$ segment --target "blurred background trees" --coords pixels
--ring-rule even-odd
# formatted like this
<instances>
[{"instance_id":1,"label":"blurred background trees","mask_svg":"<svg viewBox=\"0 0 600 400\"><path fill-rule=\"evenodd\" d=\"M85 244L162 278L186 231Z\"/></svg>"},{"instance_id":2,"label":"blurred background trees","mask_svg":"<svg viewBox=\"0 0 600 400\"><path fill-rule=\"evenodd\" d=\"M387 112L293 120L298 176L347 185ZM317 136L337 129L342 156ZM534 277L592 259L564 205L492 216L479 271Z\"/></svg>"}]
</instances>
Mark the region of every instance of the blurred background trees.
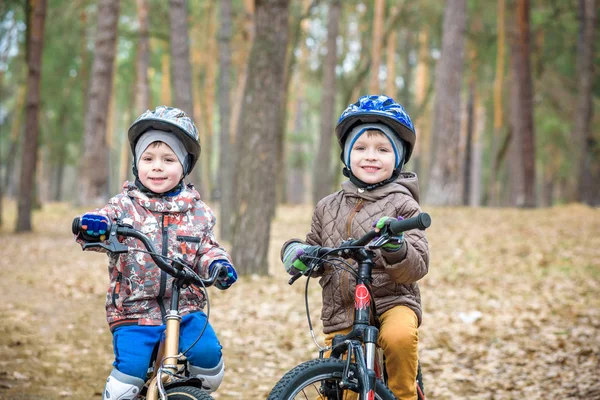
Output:
<instances>
[{"instance_id":1,"label":"blurred background trees","mask_svg":"<svg viewBox=\"0 0 600 400\"><path fill-rule=\"evenodd\" d=\"M418 172L425 204L536 207L577 201L592 205L600 204L600 163L598 103L600 99L597 0L485 0L410 1L406 0L293 0L283 3L272 0L185 1L47 0L4 0L0 5L0 197L19 200L18 230L30 230L30 210L53 200L96 205L120 190L123 181L132 177L126 129L143 110L170 103L192 114L202 137L202 158L191 179L209 204L224 211L219 220L222 234L243 252L268 240L268 227L254 232L248 227L270 224L277 203L310 203L335 190L343 177L332 129L341 111L362 94L387 93L405 106L417 129L417 147L406 169ZM272 43L264 36L258 15L268 16L281 29ZM253 270L259 271L263 256L259 254Z\"/></svg>"}]
</instances>

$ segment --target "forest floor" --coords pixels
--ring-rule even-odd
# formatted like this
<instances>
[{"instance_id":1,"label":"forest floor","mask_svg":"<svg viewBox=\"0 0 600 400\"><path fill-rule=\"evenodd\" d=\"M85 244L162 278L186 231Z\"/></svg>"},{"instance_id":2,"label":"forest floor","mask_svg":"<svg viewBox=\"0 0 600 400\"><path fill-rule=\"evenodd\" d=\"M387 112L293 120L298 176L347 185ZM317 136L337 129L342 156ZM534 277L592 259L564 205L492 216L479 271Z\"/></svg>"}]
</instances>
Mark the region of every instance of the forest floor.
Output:
<instances>
[{"instance_id":1,"label":"forest floor","mask_svg":"<svg viewBox=\"0 0 600 400\"><path fill-rule=\"evenodd\" d=\"M431 252L430 273L420 282L425 318L420 330L420 355L428 399L600 399L600 210L577 205L528 210L507 209L427 208L434 222L428 232ZM0 315L0 399L101 399L101 392L113 358L110 334L105 320L104 301L107 279L105 254L83 253L70 234L71 219L79 212L65 204L50 204L34 214L34 233L13 235L15 204L6 203L4 226L0 233ZM310 207L280 207L273 225L268 277L244 277L229 291L211 290L211 320L223 344L227 370L224 382L214 397L218 399L264 399L283 373L301 362L318 355L309 333L304 308L304 283L287 286L287 277L277 257L281 244L290 237L303 237L310 225ZM309 293L313 322L319 331L320 294L318 282L311 283Z\"/></svg>"}]
</instances>

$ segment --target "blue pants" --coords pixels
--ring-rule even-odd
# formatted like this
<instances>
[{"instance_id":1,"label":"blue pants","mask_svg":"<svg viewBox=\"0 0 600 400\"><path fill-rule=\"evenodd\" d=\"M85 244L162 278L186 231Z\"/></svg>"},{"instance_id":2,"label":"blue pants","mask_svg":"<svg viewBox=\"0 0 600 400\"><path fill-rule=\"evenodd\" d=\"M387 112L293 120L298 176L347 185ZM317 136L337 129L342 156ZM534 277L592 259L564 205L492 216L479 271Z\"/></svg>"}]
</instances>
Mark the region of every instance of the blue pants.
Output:
<instances>
[{"instance_id":1,"label":"blue pants","mask_svg":"<svg viewBox=\"0 0 600 400\"><path fill-rule=\"evenodd\" d=\"M166 325L157 326L131 325L116 328L113 333L113 346L115 357L113 365L116 369L125 374L145 379L155 345L159 343L165 332ZM218 365L222 357L221 346L215 333L206 316L203 312L197 312L183 316L181 323L179 351L186 350L197 338L206 324L206 329L196 344L185 354L190 364L203 368L212 368Z\"/></svg>"}]
</instances>

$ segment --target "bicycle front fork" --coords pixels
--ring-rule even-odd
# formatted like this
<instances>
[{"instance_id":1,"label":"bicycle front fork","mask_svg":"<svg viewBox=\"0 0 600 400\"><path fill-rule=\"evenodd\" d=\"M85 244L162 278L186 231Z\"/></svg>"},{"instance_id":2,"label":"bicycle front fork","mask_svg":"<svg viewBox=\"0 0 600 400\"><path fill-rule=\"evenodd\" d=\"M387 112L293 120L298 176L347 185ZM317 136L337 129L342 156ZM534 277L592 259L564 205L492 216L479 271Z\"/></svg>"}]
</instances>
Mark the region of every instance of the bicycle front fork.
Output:
<instances>
[{"instance_id":1,"label":"bicycle front fork","mask_svg":"<svg viewBox=\"0 0 600 400\"><path fill-rule=\"evenodd\" d=\"M364 344L367 349L365 352L361 343L354 341L349 341L346 362L342 377L341 387L359 393L359 399L370 399L369 394L375 392L376 376L375 369L367 365L374 365L374 361L375 349L368 351L368 344ZM354 360L357 368L352 369L351 366ZM369 360L368 353L372 353L373 357Z\"/></svg>"}]
</instances>

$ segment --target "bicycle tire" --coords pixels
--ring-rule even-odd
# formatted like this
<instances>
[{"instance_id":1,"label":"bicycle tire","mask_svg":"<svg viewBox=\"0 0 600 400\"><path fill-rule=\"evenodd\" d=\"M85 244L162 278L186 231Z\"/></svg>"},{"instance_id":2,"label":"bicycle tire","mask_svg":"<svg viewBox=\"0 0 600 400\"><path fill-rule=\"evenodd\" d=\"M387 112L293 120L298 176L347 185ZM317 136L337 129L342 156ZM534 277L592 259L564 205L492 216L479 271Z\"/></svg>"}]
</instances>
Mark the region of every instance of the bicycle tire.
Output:
<instances>
[{"instance_id":1,"label":"bicycle tire","mask_svg":"<svg viewBox=\"0 0 600 400\"><path fill-rule=\"evenodd\" d=\"M180 386L167 389L167 398L170 400L210 400L214 398L207 392L197 387L193 386Z\"/></svg>"},{"instance_id":2,"label":"bicycle tire","mask_svg":"<svg viewBox=\"0 0 600 400\"><path fill-rule=\"evenodd\" d=\"M280 379L271 391L267 400L290 400L298 398L304 399L309 398L314 398L335 400L342 399L346 390L340 388L338 384L341 380L346 362L342 360L329 358L330 359L315 359L300 364L289 371ZM391 391L381 380L376 379L375 399L384 400L392 400L397 399ZM351 371L356 369L356 365L351 363Z\"/></svg>"}]
</instances>

